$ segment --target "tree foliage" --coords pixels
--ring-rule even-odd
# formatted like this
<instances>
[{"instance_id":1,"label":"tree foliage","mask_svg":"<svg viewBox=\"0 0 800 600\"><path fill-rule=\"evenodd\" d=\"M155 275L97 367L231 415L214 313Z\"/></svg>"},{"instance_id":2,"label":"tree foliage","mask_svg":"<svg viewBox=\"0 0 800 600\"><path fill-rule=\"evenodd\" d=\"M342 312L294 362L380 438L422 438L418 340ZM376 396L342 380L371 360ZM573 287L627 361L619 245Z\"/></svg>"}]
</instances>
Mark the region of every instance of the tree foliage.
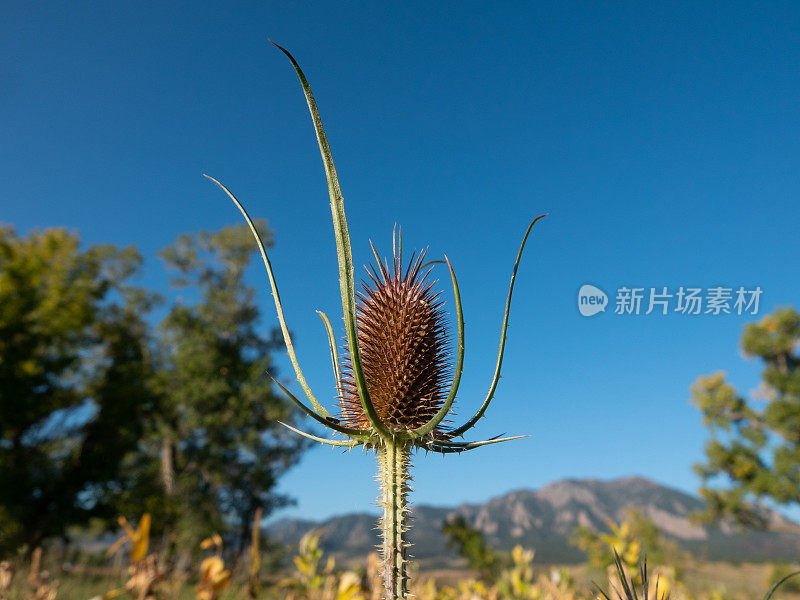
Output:
<instances>
[{"instance_id":1,"label":"tree foliage","mask_svg":"<svg viewBox=\"0 0 800 600\"><path fill-rule=\"evenodd\" d=\"M492 547L486 542L482 533L470 526L464 517L458 516L445 522L442 528L442 532L446 537L447 546L456 548L460 556L466 559L469 567L480 574L482 578L491 579L497 575L501 566L499 558Z\"/></svg>"},{"instance_id":2,"label":"tree foliage","mask_svg":"<svg viewBox=\"0 0 800 600\"><path fill-rule=\"evenodd\" d=\"M141 351L142 320L140 312L133 311L135 291L125 283L141 263L135 248L120 250L110 246L96 246L81 252L77 236L62 229L37 231L23 238L8 226L0 229L0 413L0 551L7 550L23 542L34 544L49 536L62 534L66 525L84 520L100 505L91 496L116 477L116 465L140 435L138 414L145 404L118 403L117 390L124 394L141 385L140 362L132 356ZM115 431L111 428L121 421L131 425Z\"/></svg>"},{"instance_id":3,"label":"tree foliage","mask_svg":"<svg viewBox=\"0 0 800 600\"><path fill-rule=\"evenodd\" d=\"M161 301L157 295L129 284L143 261L135 249L96 245L82 250L78 236L61 229L34 232L23 238L10 227L0 228L0 465L0 554L25 544L32 546L94 516L110 520L121 513L135 520L144 512L153 514L154 533L171 532L170 541L192 545L214 531L229 531L244 540L257 508L266 515L289 500L273 491L279 475L296 461L304 444L283 433L276 420L293 421L288 403L274 394L264 371L275 370L269 355L283 346L272 332L265 336L259 331L259 310L244 277L253 249L249 231L241 226L181 237L161 254L183 296L166 309L158 325L150 313Z\"/></svg>"},{"instance_id":4,"label":"tree foliage","mask_svg":"<svg viewBox=\"0 0 800 600\"><path fill-rule=\"evenodd\" d=\"M706 461L694 467L703 480L701 494L706 503L706 509L700 517L706 520L717 520L727 515L745 527L760 528L768 525L765 513L759 506L765 499L786 506L800 503L800 374L798 348L800 341L800 315L793 308L782 308L763 318L760 322L746 325L740 346L747 357L760 359L763 365L762 382L757 398L748 399L727 382L724 372L698 378L692 388L692 402L703 412L703 421L710 429L713 438L705 445Z\"/></svg>"},{"instance_id":5,"label":"tree foliage","mask_svg":"<svg viewBox=\"0 0 800 600\"><path fill-rule=\"evenodd\" d=\"M159 326L160 358L155 384L162 401L147 436L149 465L159 464L159 476L167 501L160 506L170 507L180 531L199 537L234 528L239 540L246 539L255 511L260 507L266 515L289 501L272 490L280 474L295 462L305 443L290 435L277 421L292 422L292 411L286 400L275 394L265 374L274 370L270 354L284 346L274 330L268 339L257 332L259 313L253 289L246 285L244 277L253 249L252 236L243 224L211 233L184 235L161 254L168 267L175 271L174 285L197 295L197 302L176 302Z\"/></svg>"}]
</instances>

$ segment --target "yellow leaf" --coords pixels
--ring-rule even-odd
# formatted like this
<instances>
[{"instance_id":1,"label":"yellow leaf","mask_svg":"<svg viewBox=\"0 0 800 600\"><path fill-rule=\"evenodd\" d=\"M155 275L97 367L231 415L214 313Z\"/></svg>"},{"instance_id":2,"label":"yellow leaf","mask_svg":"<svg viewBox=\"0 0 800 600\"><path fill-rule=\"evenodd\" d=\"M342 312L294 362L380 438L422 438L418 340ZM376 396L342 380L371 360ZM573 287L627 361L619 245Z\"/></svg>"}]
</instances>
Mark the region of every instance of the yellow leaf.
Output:
<instances>
[{"instance_id":1,"label":"yellow leaf","mask_svg":"<svg viewBox=\"0 0 800 600\"><path fill-rule=\"evenodd\" d=\"M204 559L201 563L201 577L203 582L210 582L222 572L224 571L224 563L222 559L216 556L212 556Z\"/></svg>"},{"instance_id":2,"label":"yellow leaf","mask_svg":"<svg viewBox=\"0 0 800 600\"><path fill-rule=\"evenodd\" d=\"M102 600L110 600L126 593L127 589L123 587L121 588L117 588L106 593L102 596Z\"/></svg>"},{"instance_id":3,"label":"yellow leaf","mask_svg":"<svg viewBox=\"0 0 800 600\"><path fill-rule=\"evenodd\" d=\"M133 546L131 550L130 558L133 563L143 559L147 554L150 530L151 518L149 513L145 513L141 519L138 527L133 537Z\"/></svg>"}]
</instances>

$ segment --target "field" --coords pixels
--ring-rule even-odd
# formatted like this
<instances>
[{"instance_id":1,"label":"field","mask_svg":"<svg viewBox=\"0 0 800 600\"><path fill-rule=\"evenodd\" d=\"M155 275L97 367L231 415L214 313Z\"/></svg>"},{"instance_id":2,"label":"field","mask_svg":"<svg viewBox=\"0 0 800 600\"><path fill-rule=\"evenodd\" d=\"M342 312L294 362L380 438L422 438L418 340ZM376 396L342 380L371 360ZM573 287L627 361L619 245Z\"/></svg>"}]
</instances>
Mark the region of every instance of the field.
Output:
<instances>
[{"instance_id":1,"label":"field","mask_svg":"<svg viewBox=\"0 0 800 600\"><path fill-rule=\"evenodd\" d=\"M129 566L120 554L105 565L97 565L97 555L83 563L65 561L63 554L50 554L0 563L0 597L4 600L88 600L124 596L138 599L189 600L277 599L310 600L378 600L382 593L377 553L337 567L334 561L324 555L315 536L308 535L295 556L257 555L260 565L255 572L249 554L231 561L230 571L219 551L193 562L187 559L162 563L152 553ZM587 565L540 565L530 560L532 553L520 550L512 553L512 564L506 564L494 580L480 579L480 574L467 568L464 559L456 559L450 568L427 569L412 565L412 593L422 600L574 600L598 598L596 584L606 590L620 587L612 569L605 570ZM745 600L763 598L772 585L788 568L765 563L696 562L689 560L677 578L673 570L652 566L648 569L652 578L659 573L670 573L669 590L675 600ZM774 597L790 600L800 600L800 589L790 581ZM215 549L212 541L206 548Z\"/></svg>"}]
</instances>

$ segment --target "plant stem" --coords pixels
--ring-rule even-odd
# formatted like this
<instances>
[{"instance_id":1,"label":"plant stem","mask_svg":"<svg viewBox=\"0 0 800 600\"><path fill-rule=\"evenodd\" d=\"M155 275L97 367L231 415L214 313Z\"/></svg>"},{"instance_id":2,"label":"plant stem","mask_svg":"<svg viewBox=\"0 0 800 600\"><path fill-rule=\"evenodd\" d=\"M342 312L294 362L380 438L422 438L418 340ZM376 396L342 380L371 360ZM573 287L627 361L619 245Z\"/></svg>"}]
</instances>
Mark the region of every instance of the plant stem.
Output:
<instances>
[{"instance_id":1,"label":"plant stem","mask_svg":"<svg viewBox=\"0 0 800 600\"><path fill-rule=\"evenodd\" d=\"M383 515L380 522L383 545L382 549L383 571L386 593L386 600L404 600L407 596L407 588L406 551L408 547L406 515L408 511L407 502L409 487L410 447L406 444L392 440L384 440L383 446L379 450L379 476L381 487L381 501L383 508Z\"/></svg>"}]
</instances>

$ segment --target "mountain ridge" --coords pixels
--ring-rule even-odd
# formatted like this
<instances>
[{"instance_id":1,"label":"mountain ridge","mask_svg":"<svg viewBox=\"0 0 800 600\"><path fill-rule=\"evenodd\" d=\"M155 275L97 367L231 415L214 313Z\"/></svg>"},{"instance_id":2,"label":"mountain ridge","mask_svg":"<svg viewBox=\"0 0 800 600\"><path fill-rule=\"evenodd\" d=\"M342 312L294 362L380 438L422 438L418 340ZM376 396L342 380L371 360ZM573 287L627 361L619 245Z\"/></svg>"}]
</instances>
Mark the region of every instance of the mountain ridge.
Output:
<instances>
[{"instance_id":1,"label":"mountain ridge","mask_svg":"<svg viewBox=\"0 0 800 600\"><path fill-rule=\"evenodd\" d=\"M483 503L463 503L454 507L411 505L412 528L410 534L416 559L435 563L453 559L455 551L447 547L440 529L446 520L460 515L484 535L488 543L500 550L508 550L517 544L536 549L537 561L545 563L570 563L584 561L583 553L569 544L569 538L577 525L604 531L607 521L621 522L628 507L638 507L664 535L695 555L714 560L783 560L800 556L800 526L774 511L767 511L773 531L741 533L730 523L713 526L698 525L690 520L690 515L704 507L699 498L639 475L633 475L611 480L570 478L549 483L537 490L520 488L490 499ZM347 559L363 556L378 544L375 515L361 512L332 517L323 521L300 519L280 519L267 527L267 534L278 542L293 545L310 529L326 529L322 539L323 547L336 556Z\"/></svg>"}]
</instances>

